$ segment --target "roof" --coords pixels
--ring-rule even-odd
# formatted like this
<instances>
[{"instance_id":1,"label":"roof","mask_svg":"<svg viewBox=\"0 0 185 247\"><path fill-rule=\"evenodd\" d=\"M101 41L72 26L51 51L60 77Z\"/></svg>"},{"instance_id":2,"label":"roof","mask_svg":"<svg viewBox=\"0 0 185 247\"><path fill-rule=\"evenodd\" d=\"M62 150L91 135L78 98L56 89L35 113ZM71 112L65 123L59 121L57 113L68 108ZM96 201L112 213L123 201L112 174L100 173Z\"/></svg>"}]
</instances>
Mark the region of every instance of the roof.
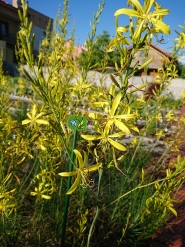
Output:
<instances>
[{"instance_id":1,"label":"roof","mask_svg":"<svg viewBox=\"0 0 185 247\"><path fill-rule=\"evenodd\" d=\"M73 48L72 57L74 60L80 56L83 51L87 51L87 48L83 45L78 46L74 45ZM72 46L73 44L71 40L68 40L65 44L64 46L67 48L70 48L71 44ZM67 54L63 54L64 61L65 60L67 59Z\"/></svg>"},{"instance_id":2,"label":"roof","mask_svg":"<svg viewBox=\"0 0 185 247\"><path fill-rule=\"evenodd\" d=\"M166 56L170 58L172 58L172 54L163 49L157 45L153 43L151 43L150 47L153 48ZM131 50L133 46L130 46L126 49Z\"/></svg>"},{"instance_id":3,"label":"roof","mask_svg":"<svg viewBox=\"0 0 185 247\"><path fill-rule=\"evenodd\" d=\"M18 8L14 7L13 4L10 3L4 0L0 0L0 3L7 5L7 7L13 8L13 9L17 11ZM44 14L36 10L29 7L29 8L28 12L29 10L39 13L41 15L53 20L53 19L48 16L47 16Z\"/></svg>"},{"instance_id":4,"label":"roof","mask_svg":"<svg viewBox=\"0 0 185 247\"><path fill-rule=\"evenodd\" d=\"M151 47L153 47L154 48L165 55L170 58L172 58L172 54L163 49L157 45L153 43L152 42Z\"/></svg>"},{"instance_id":5,"label":"roof","mask_svg":"<svg viewBox=\"0 0 185 247\"><path fill-rule=\"evenodd\" d=\"M0 0L0 3L7 5L7 7L10 7L16 10L18 9L11 4L12 3L7 2L4 0Z\"/></svg>"},{"instance_id":6,"label":"roof","mask_svg":"<svg viewBox=\"0 0 185 247\"><path fill-rule=\"evenodd\" d=\"M139 65L141 65L145 63L148 59L148 58L152 57L154 58L153 60L148 66L149 69L155 69L162 68L164 64L164 60L171 59L173 55L163 49L157 45L153 43L151 43L150 48L150 55L146 58L145 58L142 56L140 56L141 51L142 53L142 48L139 53L137 51L135 58L136 59L133 59L130 67L131 67L132 69L139 60ZM132 48L132 46L131 46L126 49L131 50ZM154 51L156 51L157 54L156 55Z\"/></svg>"}]
</instances>

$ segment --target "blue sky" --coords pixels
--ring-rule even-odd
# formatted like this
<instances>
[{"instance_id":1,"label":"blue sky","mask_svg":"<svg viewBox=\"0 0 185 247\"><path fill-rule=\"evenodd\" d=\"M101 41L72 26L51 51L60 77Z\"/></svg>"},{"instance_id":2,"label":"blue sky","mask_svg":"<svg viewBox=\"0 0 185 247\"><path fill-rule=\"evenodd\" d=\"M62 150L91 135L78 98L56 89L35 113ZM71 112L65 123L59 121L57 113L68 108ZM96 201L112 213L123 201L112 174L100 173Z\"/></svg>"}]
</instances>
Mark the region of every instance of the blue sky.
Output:
<instances>
[{"instance_id":1,"label":"blue sky","mask_svg":"<svg viewBox=\"0 0 185 247\"><path fill-rule=\"evenodd\" d=\"M76 21L75 37L77 43L83 44L86 39L87 39L87 35L90 30L90 22L93 17L93 12L96 12L99 3L101 3L101 0L69 0L70 7L69 12L70 23L68 27L69 33L73 25L74 21ZM178 24L184 25L185 16L185 0L158 0L157 2L162 5L163 8L169 8L170 14L164 17L163 21L167 24L171 26L171 34L169 37L169 41L167 44L159 45L170 52L170 48L173 44L172 40L176 37L176 32L175 34L174 29L181 30L178 26ZM111 36L115 36L114 13L117 9L127 7L127 0L105 0L105 7L103 12L101 16L101 20L97 28L97 35L99 35L104 31L102 30L107 30ZM59 4L63 9L63 0L29 0L29 6L34 9L54 19L58 10ZM127 16L123 16L120 19L120 26L124 26L128 24L129 20ZM154 43L158 44L157 42L154 38ZM140 0L140 3L143 4L143 0ZM11 2L11 0L6 1Z\"/></svg>"}]
</instances>

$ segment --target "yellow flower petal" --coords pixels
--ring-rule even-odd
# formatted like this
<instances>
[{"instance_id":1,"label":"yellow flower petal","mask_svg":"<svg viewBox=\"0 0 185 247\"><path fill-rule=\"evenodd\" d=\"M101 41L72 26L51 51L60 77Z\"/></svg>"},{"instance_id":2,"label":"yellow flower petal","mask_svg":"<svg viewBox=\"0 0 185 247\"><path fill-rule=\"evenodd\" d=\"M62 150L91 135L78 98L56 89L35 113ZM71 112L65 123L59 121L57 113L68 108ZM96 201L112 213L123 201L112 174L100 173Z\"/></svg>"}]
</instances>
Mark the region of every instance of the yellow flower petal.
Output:
<instances>
[{"instance_id":1,"label":"yellow flower petal","mask_svg":"<svg viewBox=\"0 0 185 247\"><path fill-rule=\"evenodd\" d=\"M78 174L78 171L74 171L70 172L63 172L59 173L60 176L65 177L72 176Z\"/></svg>"},{"instance_id":2,"label":"yellow flower petal","mask_svg":"<svg viewBox=\"0 0 185 247\"><path fill-rule=\"evenodd\" d=\"M34 121L40 124L48 125L49 124L48 121L40 119L38 119Z\"/></svg>"},{"instance_id":3,"label":"yellow flower petal","mask_svg":"<svg viewBox=\"0 0 185 247\"><path fill-rule=\"evenodd\" d=\"M27 124L31 122L31 120L27 119L22 121L22 125L23 125Z\"/></svg>"},{"instance_id":4,"label":"yellow flower petal","mask_svg":"<svg viewBox=\"0 0 185 247\"><path fill-rule=\"evenodd\" d=\"M118 93L114 100L113 101L113 102L110 114L113 116L115 113L118 107L118 106L120 103L122 97L122 93L120 93L122 92Z\"/></svg>"},{"instance_id":5,"label":"yellow flower petal","mask_svg":"<svg viewBox=\"0 0 185 247\"><path fill-rule=\"evenodd\" d=\"M126 148L124 146L117 142L109 138L108 139L109 143L117 149L121 151L126 151Z\"/></svg>"},{"instance_id":6,"label":"yellow flower petal","mask_svg":"<svg viewBox=\"0 0 185 247\"><path fill-rule=\"evenodd\" d=\"M81 136L83 139L91 141L100 139L103 137L100 135L81 135Z\"/></svg>"},{"instance_id":7,"label":"yellow flower petal","mask_svg":"<svg viewBox=\"0 0 185 247\"><path fill-rule=\"evenodd\" d=\"M88 172L94 171L99 169L102 165L102 163L98 163L96 164L84 169L83 171L87 173Z\"/></svg>"},{"instance_id":8,"label":"yellow flower petal","mask_svg":"<svg viewBox=\"0 0 185 247\"><path fill-rule=\"evenodd\" d=\"M139 12L135 10L124 8L122 8L118 10L114 13L114 16L118 16L119 15L124 14L128 15L132 17L132 16L139 17L140 19L141 15L140 12Z\"/></svg>"},{"instance_id":9,"label":"yellow flower petal","mask_svg":"<svg viewBox=\"0 0 185 247\"><path fill-rule=\"evenodd\" d=\"M68 194L72 194L76 189L80 182L81 176L80 172L78 172L77 179L76 177L75 181L67 193Z\"/></svg>"},{"instance_id":10,"label":"yellow flower petal","mask_svg":"<svg viewBox=\"0 0 185 247\"><path fill-rule=\"evenodd\" d=\"M84 166L83 159L81 153L77 150L75 148L73 152L75 153L76 157L78 160L80 169L82 169Z\"/></svg>"},{"instance_id":11,"label":"yellow flower petal","mask_svg":"<svg viewBox=\"0 0 185 247\"><path fill-rule=\"evenodd\" d=\"M42 194L41 197L48 200L51 199L51 196Z\"/></svg>"},{"instance_id":12,"label":"yellow flower petal","mask_svg":"<svg viewBox=\"0 0 185 247\"><path fill-rule=\"evenodd\" d=\"M130 131L127 126L123 123L115 119L115 121L114 122L117 127L124 132L128 134L130 134Z\"/></svg>"}]
</instances>

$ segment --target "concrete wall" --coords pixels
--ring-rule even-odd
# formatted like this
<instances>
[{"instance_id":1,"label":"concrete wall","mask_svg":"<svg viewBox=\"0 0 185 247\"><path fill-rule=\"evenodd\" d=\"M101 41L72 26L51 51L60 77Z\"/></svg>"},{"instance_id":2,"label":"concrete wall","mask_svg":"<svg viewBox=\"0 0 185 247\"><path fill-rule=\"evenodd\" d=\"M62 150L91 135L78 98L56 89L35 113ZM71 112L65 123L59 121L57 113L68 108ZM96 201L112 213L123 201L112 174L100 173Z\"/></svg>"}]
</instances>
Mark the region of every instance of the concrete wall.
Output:
<instances>
[{"instance_id":1,"label":"concrete wall","mask_svg":"<svg viewBox=\"0 0 185 247\"><path fill-rule=\"evenodd\" d=\"M184 79L176 78L178 79L173 79L171 82L171 84L168 88L169 90L172 94L175 99L178 99L180 95L184 90L185 92L185 81Z\"/></svg>"},{"instance_id":2,"label":"concrete wall","mask_svg":"<svg viewBox=\"0 0 185 247\"><path fill-rule=\"evenodd\" d=\"M184 90L185 92L185 80L177 78L178 79L172 79L170 86L167 87L166 93L170 94L176 99L178 99L183 91ZM101 80L102 81L104 82L102 84L106 86L107 88L112 84L112 80L110 79L109 75L104 75L104 77L101 73L93 71L89 71L88 74L89 78L89 82L93 82L94 85L99 86L101 85ZM154 81L154 77L150 76L143 76L139 77L135 76L129 79L129 84L130 86L133 85L132 87L129 88L134 89L134 87L133 86L138 87L142 85L142 84L146 82L150 83ZM118 82L120 83L118 77L115 77ZM140 91L140 92L137 93L140 95L144 94Z\"/></svg>"},{"instance_id":3,"label":"concrete wall","mask_svg":"<svg viewBox=\"0 0 185 247\"><path fill-rule=\"evenodd\" d=\"M93 83L96 86L104 86L108 88L109 88L111 84L113 84L112 80L110 78L109 74L102 75L104 74L94 71L89 71L88 74L88 81L89 83ZM178 99L183 91L184 90L185 92L185 80L183 79L178 79L172 79L170 86L168 86L167 91L166 89L165 93L170 94L174 99ZM146 82L150 83L154 81L154 77L150 76L143 76L139 77L135 76L129 79L130 90L131 89L135 89L135 88L140 86L144 83ZM74 83L78 80L80 75L77 75L72 81L72 83ZM28 71L27 72L31 74L33 77L32 73L30 73L29 69L25 64L24 68ZM48 71L47 70L46 68L43 68L44 73L47 79L48 74L44 71ZM144 93L141 91L140 91L136 94L141 95ZM119 84L120 84L118 77L115 77Z\"/></svg>"}]
</instances>

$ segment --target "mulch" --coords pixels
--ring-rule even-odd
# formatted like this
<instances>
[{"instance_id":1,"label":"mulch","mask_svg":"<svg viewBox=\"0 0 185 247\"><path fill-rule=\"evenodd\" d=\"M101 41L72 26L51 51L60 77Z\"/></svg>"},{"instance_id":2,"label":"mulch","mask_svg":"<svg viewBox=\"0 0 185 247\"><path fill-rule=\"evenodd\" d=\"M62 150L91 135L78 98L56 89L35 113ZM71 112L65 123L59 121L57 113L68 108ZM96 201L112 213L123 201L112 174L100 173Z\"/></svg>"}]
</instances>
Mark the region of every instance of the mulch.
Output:
<instances>
[{"instance_id":1,"label":"mulch","mask_svg":"<svg viewBox=\"0 0 185 247\"><path fill-rule=\"evenodd\" d=\"M182 202L177 204L175 208L178 214L178 217L172 216L168 219L168 225L163 228L154 236L151 244L150 247L185 247L185 184L183 184L179 191L177 193L175 199L179 200ZM182 137L184 136L182 143L179 149L179 152L176 153L171 156L168 162L174 162L179 154L183 157L185 158L185 129L183 133L182 132ZM180 110L180 117L184 115L185 113L185 105L183 105Z\"/></svg>"}]
</instances>

